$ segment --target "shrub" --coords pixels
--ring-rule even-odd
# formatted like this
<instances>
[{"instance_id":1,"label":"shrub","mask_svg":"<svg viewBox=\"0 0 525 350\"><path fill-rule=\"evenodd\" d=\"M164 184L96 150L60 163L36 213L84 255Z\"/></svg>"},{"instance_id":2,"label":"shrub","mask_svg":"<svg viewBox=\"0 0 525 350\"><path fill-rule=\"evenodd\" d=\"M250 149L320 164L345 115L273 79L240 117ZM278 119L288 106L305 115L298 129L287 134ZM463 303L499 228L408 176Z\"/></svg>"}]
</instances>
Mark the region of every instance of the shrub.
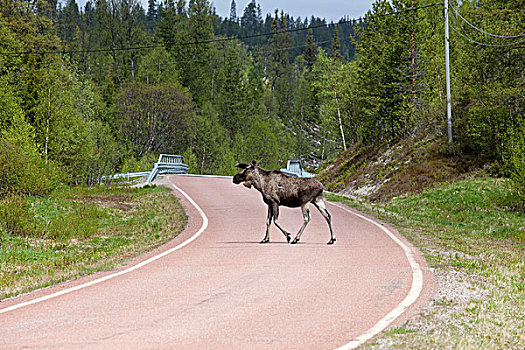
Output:
<instances>
[{"instance_id":1,"label":"shrub","mask_svg":"<svg viewBox=\"0 0 525 350\"><path fill-rule=\"evenodd\" d=\"M46 164L32 147L26 147L22 144L13 140L8 137L0 138L0 199L15 195L39 195L44 196L50 193L60 182L61 178L59 170L51 163Z\"/></svg>"},{"instance_id":2,"label":"shrub","mask_svg":"<svg viewBox=\"0 0 525 350\"><path fill-rule=\"evenodd\" d=\"M519 196L521 197L522 201L525 201L525 133L525 128L522 128L521 132L517 133L513 140L513 144L510 158L511 176L513 179Z\"/></svg>"},{"instance_id":3,"label":"shrub","mask_svg":"<svg viewBox=\"0 0 525 350\"><path fill-rule=\"evenodd\" d=\"M158 159L158 155L151 153L139 159L132 157L125 159L120 171L123 173L132 172L143 171L147 171L152 169L154 164Z\"/></svg>"},{"instance_id":4,"label":"shrub","mask_svg":"<svg viewBox=\"0 0 525 350\"><path fill-rule=\"evenodd\" d=\"M4 231L11 235L26 236L30 234L31 230L31 216L29 210L29 204L26 198L22 196L12 196L0 201L0 234Z\"/></svg>"}]
</instances>

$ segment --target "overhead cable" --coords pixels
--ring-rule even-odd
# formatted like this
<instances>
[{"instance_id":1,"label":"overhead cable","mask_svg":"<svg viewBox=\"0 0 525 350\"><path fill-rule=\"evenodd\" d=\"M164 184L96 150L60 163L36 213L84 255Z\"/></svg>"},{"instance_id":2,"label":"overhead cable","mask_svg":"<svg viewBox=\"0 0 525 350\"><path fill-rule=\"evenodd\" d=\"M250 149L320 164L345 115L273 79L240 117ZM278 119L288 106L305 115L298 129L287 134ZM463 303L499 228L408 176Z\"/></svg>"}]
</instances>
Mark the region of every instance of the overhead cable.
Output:
<instances>
[{"instance_id":1,"label":"overhead cable","mask_svg":"<svg viewBox=\"0 0 525 350\"><path fill-rule=\"evenodd\" d=\"M160 62L152 64L144 64L141 62L136 63L135 66L137 69L151 67L167 66L170 65L189 63L191 62L198 63L211 62L215 61L208 58L202 58L198 59L174 60ZM304 48L304 45L298 45L294 46L284 47L277 49L277 51L291 50L299 48ZM266 53L264 52L260 54L251 52L253 53L249 54L253 57L263 57ZM316 42L316 45L320 45L332 42L332 40L326 40L324 41ZM107 64L97 64L97 68L104 67L109 67L115 64Z\"/></svg>"},{"instance_id":2,"label":"overhead cable","mask_svg":"<svg viewBox=\"0 0 525 350\"><path fill-rule=\"evenodd\" d=\"M489 44L480 42L473 39L462 33L454 27L451 25L449 26L459 35L465 39L476 44L488 47L508 47L518 45L518 44L525 43L525 39L516 42L505 44Z\"/></svg>"},{"instance_id":3,"label":"overhead cable","mask_svg":"<svg viewBox=\"0 0 525 350\"><path fill-rule=\"evenodd\" d=\"M496 38L500 38L509 39L516 38L525 37L525 33L514 35L498 35L487 32L479 28L470 22L460 14L458 10L451 4L449 5L451 6L457 16L458 16L471 27L482 33Z\"/></svg>"},{"instance_id":4,"label":"overhead cable","mask_svg":"<svg viewBox=\"0 0 525 350\"><path fill-rule=\"evenodd\" d=\"M274 32L267 32L265 33L261 33L239 37L220 37L212 39L199 41L190 41L179 43L172 42L162 43L155 43L150 45L131 47L118 48L98 49L76 50L55 50L51 51L29 52L26 51L22 52L0 52L0 55L28 55L33 54L37 55L46 54L68 54L91 53L99 53L121 51L126 51L146 49L151 49L168 46L188 46L205 44L226 42L230 41L248 39L267 36L274 35ZM318 24L320 25L310 26L306 28L298 28L284 30L278 33L291 33L330 26L327 24ZM332 25L347 24L357 20L351 19L353 20L347 20L341 21Z\"/></svg>"},{"instance_id":5,"label":"overhead cable","mask_svg":"<svg viewBox=\"0 0 525 350\"><path fill-rule=\"evenodd\" d=\"M177 46L185 46L206 44L218 42L223 42L269 36L274 35L274 32L266 32L240 37L223 37L200 41L191 41L179 43L167 42L169 43L156 43L149 45L133 47L99 49L75 50L58 50L34 52L23 51L17 52L0 52L0 55L24 55L63 54L96 53L137 50L146 49L151 49L161 47L168 45ZM304 28L298 28L282 30L280 33L291 33L303 31L325 27L333 26L343 24L354 23L357 21L362 21L365 19L361 18L355 19L341 20L337 23L321 24ZM390 13L373 15L370 19L389 16L432 7L442 5L442 3L436 3L419 7L413 7Z\"/></svg>"}]
</instances>

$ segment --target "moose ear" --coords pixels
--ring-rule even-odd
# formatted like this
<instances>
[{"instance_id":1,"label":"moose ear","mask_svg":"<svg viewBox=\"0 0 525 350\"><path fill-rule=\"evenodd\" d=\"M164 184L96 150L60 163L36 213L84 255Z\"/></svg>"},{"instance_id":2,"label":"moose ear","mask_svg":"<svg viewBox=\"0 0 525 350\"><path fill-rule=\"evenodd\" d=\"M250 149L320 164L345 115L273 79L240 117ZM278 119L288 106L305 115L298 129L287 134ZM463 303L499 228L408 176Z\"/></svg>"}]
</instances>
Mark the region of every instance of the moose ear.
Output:
<instances>
[{"instance_id":1,"label":"moose ear","mask_svg":"<svg viewBox=\"0 0 525 350\"><path fill-rule=\"evenodd\" d=\"M253 167L258 166L259 166L261 162L262 161L258 161L258 163L256 160L252 160L252 166L255 166Z\"/></svg>"},{"instance_id":2,"label":"moose ear","mask_svg":"<svg viewBox=\"0 0 525 350\"><path fill-rule=\"evenodd\" d=\"M245 168L249 167L249 165L245 163L237 163L235 166L241 169L245 169Z\"/></svg>"}]
</instances>

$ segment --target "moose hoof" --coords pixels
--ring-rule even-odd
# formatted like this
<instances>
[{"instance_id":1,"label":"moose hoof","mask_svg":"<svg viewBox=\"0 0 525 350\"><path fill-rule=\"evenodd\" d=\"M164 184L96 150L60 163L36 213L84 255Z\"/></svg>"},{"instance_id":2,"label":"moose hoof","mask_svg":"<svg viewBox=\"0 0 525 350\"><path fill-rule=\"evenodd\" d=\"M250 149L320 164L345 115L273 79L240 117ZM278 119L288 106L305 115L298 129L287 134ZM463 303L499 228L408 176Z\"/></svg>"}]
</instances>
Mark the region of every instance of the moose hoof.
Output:
<instances>
[{"instance_id":1,"label":"moose hoof","mask_svg":"<svg viewBox=\"0 0 525 350\"><path fill-rule=\"evenodd\" d=\"M298 243L299 240L297 238L295 239L291 242L291 244L295 244Z\"/></svg>"},{"instance_id":2,"label":"moose hoof","mask_svg":"<svg viewBox=\"0 0 525 350\"><path fill-rule=\"evenodd\" d=\"M269 242L269 239L262 239L264 240L260 241L260 244L264 244Z\"/></svg>"},{"instance_id":3,"label":"moose hoof","mask_svg":"<svg viewBox=\"0 0 525 350\"><path fill-rule=\"evenodd\" d=\"M286 237L287 239L287 243L290 243L291 237L291 236L289 233Z\"/></svg>"},{"instance_id":4,"label":"moose hoof","mask_svg":"<svg viewBox=\"0 0 525 350\"><path fill-rule=\"evenodd\" d=\"M336 240L337 239L334 238L330 239L330 241L326 244L328 245L332 245Z\"/></svg>"}]
</instances>

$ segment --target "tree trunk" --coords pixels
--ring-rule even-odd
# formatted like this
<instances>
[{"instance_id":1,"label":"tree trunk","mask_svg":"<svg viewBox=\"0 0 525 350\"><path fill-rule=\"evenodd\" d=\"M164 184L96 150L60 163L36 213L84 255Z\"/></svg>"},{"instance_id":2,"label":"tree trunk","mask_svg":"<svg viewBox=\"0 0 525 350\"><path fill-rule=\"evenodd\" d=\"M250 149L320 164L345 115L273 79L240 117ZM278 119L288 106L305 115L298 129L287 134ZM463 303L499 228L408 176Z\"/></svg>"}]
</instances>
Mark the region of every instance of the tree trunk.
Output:
<instances>
[{"instance_id":1,"label":"tree trunk","mask_svg":"<svg viewBox=\"0 0 525 350\"><path fill-rule=\"evenodd\" d=\"M337 95L337 91L335 85L333 86L334 90L334 95L337 108L338 119L340 131L342 139L344 151L348 150L347 149L342 122L342 121L339 104Z\"/></svg>"},{"instance_id":2,"label":"tree trunk","mask_svg":"<svg viewBox=\"0 0 525 350\"><path fill-rule=\"evenodd\" d=\"M46 128L45 147L45 162L47 165L48 161L48 151L49 135L49 131L51 107L51 88L49 85L48 90L48 110L46 122Z\"/></svg>"}]
</instances>

